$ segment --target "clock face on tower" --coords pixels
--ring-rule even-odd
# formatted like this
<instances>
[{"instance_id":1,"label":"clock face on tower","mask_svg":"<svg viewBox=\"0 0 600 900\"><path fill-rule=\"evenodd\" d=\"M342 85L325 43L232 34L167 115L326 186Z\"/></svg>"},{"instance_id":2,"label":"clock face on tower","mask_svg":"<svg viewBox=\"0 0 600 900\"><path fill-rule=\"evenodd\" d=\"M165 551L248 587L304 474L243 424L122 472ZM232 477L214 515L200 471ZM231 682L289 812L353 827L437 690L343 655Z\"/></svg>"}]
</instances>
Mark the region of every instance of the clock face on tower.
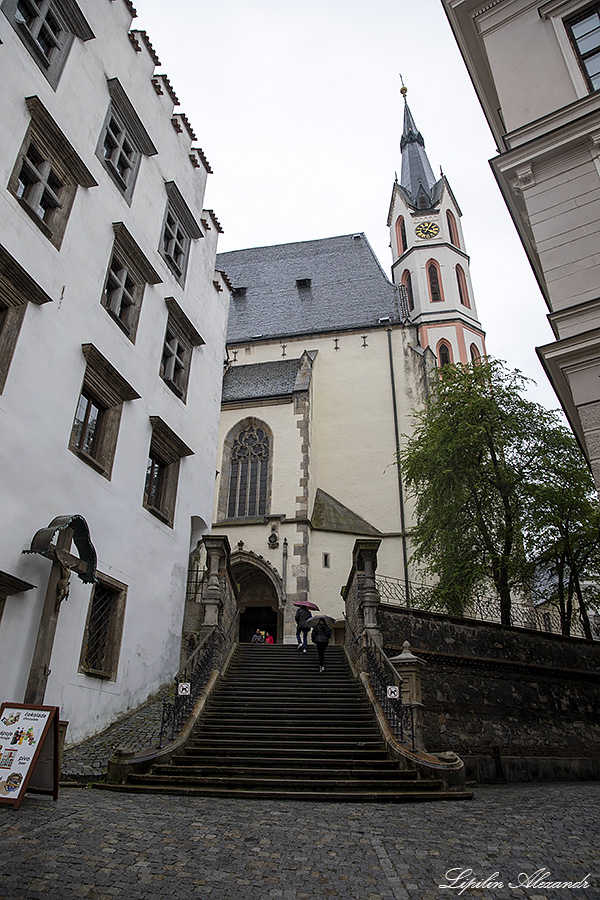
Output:
<instances>
[{"instance_id":1,"label":"clock face on tower","mask_svg":"<svg viewBox=\"0 0 600 900\"><path fill-rule=\"evenodd\" d=\"M429 239L436 237L439 233L440 230L438 225L434 222L423 222L415 227L415 233L418 238Z\"/></svg>"}]
</instances>

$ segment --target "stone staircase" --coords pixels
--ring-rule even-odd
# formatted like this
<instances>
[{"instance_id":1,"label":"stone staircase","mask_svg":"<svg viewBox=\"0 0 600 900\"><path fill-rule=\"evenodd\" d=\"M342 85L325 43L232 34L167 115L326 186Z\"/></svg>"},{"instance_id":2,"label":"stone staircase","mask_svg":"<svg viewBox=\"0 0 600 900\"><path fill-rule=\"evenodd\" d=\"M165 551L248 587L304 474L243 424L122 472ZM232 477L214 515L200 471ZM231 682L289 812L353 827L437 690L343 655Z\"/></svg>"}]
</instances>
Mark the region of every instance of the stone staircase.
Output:
<instances>
[{"instance_id":1,"label":"stone staircase","mask_svg":"<svg viewBox=\"0 0 600 900\"><path fill-rule=\"evenodd\" d=\"M228 669L185 748L166 765L155 765L149 774L129 776L127 783L114 789L139 792L238 798L394 802L471 798L471 792L443 791L440 780L418 780L415 772L400 769L397 762L389 759L369 704L352 676L342 648L331 645L326 652L326 671L320 674L315 647L310 647L305 655L292 645L243 645L238 646Z\"/></svg>"}]
</instances>

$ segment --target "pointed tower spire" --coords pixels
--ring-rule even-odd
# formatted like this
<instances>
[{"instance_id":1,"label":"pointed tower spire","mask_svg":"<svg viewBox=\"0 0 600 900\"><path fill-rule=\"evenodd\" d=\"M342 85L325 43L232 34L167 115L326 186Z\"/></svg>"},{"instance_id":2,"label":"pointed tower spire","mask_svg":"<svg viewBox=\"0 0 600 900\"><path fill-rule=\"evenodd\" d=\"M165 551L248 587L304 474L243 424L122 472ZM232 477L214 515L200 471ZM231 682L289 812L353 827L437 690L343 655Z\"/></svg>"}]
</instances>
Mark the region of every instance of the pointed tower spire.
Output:
<instances>
[{"instance_id":1,"label":"pointed tower spire","mask_svg":"<svg viewBox=\"0 0 600 900\"><path fill-rule=\"evenodd\" d=\"M402 84L401 93L404 99L404 127L400 146L402 156L401 179L394 182L388 217L388 223L393 260L392 277L399 290L399 300L407 318L416 329L420 346L431 349L441 365L451 362L467 363L486 354L484 336L477 314L469 270L469 261L460 224L461 212L446 177L442 174L436 179L428 159L423 138L418 130L406 101L407 88Z\"/></svg>"},{"instance_id":2,"label":"pointed tower spire","mask_svg":"<svg viewBox=\"0 0 600 900\"><path fill-rule=\"evenodd\" d=\"M424 140L415 123L406 100L407 88L403 85L401 89L405 104L403 133L400 144L402 159L400 184L404 187L416 207L421 208L432 205L432 191L437 181L434 174L426 153ZM421 202L416 202L421 194ZM426 198L430 203L422 203Z\"/></svg>"}]
</instances>

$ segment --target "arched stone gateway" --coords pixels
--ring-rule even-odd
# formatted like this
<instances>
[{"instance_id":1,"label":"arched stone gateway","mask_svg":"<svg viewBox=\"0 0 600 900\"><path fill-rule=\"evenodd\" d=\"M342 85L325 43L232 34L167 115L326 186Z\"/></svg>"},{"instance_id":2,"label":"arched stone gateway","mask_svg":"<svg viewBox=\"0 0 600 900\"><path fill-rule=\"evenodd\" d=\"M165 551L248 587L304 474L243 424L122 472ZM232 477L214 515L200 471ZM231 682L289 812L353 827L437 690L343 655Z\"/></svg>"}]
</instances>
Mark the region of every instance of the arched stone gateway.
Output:
<instances>
[{"instance_id":1,"label":"arched stone gateway","mask_svg":"<svg viewBox=\"0 0 600 900\"><path fill-rule=\"evenodd\" d=\"M257 628L269 632L277 643L283 641L283 612L285 604L285 597L282 578L274 567L262 557L249 551L239 551L231 555L231 567L239 592L240 625L239 640L243 643L250 642Z\"/></svg>"}]
</instances>

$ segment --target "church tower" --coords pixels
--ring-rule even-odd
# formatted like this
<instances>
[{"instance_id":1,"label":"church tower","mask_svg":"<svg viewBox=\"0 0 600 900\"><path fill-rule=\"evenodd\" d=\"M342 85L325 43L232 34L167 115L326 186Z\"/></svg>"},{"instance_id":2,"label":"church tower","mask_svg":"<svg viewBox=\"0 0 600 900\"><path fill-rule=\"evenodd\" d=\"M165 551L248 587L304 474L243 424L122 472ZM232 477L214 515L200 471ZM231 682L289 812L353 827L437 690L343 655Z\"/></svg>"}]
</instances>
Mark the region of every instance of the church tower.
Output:
<instances>
[{"instance_id":1,"label":"church tower","mask_svg":"<svg viewBox=\"0 0 600 900\"><path fill-rule=\"evenodd\" d=\"M401 92L404 98L404 126L400 145L402 158L400 182L395 180L388 219L393 257L392 274L393 282L404 288L403 294L413 323L417 326L420 344L424 348L430 347L436 355L439 365L461 362L466 363L485 355L484 333L478 320L460 219L461 212L447 180L443 174L436 180L426 153L424 140L417 128L406 100L407 89L403 86Z\"/></svg>"}]
</instances>

